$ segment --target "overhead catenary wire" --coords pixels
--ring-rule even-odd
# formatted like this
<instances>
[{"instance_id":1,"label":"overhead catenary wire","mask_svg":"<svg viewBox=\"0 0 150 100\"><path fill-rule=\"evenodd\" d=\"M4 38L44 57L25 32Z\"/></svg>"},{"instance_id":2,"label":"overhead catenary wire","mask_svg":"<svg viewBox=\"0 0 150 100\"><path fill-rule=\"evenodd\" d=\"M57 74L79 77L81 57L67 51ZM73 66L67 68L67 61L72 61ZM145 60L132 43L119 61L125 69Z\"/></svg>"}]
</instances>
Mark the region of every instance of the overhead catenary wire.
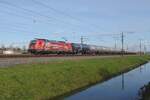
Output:
<instances>
[{"instance_id":1,"label":"overhead catenary wire","mask_svg":"<svg viewBox=\"0 0 150 100\"><path fill-rule=\"evenodd\" d=\"M34 19L34 17L21 15L17 13L17 14L13 12L8 11L4 10L6 11L1 10L0 12L11 16L15 16L21 18L28 20L37 20L35 17ZM24 23L19 24L22 25ZM38 22L39 20L38 18L38 20ZM6 10L6 7L5 8Z\"/></svg>"},{"instance_id":2,"label":"overhead catenary wire","mask_svg":"<svg viewBox=\"0 0 150 100\"><path fill-rule=\"evenodd\" d=\"M50 25L54 24L52 25L58 25L55 23L51 23L53 22L47 21L45 22L40 19L35 18L30 16L26 16L14 13L15 12L5 11L1 10L0 12L11 16L15 16L26 20L32 20L32 23L35 23L34 20L37 22L41 22L42 24L42 22L48 24L52 24ZM19 24L21 25L25 24L23 23Z\"/></svg>"},{"instance_id":3,"label":"overhead catenary wire","mask_svg":"<svg viewBox=\"0 0 150 100\"><path fill-rule=\"evenodd\" d=\"M18 33L18 32L23 32L23 33L39 33L34 31L28 30L27 27L20 27L18 25L20 25L20 24L15 24L14 23L11 25L10 26L8 24L5 24L4 23L0 26L0 28L1 29L0 32L4 33L3 32L17 32ZM8 26L9 26L9 27ZM7 29L7 30L6 30ZM9 29L9 30L8 30Z\"/></svg>"},{"instance_id":4,"label":"overhead catenary wire","mask_svg":"<svg viewBox=\"0 0 150 100\"><path fill-rule=\"evenodd\" d=\"M75 26L77 28L82 28L80 27L82 26L71 23L69 23L65 21L52 17L45 15L33 10L29 9L23 7L9 2L5 1L0 1L0 3L11 6L12 7L14 7L18 9L18 8L30 13L31 14L35 14L39 16L44 17L51 20L52 21L53 20L58 21L64 24L67 24L68 26L68 24L72 26ZM88 30L89 30L89 29L88 28Z\"/></svg>"},{"instance_id":5,"label":"overhead catenary wire","mask_svg":"<svg viewBox=\"0 0 150 100\"><path fill-rule=\"evenodd\" d=\"M96 28L97 26L97 25L89 23L88 23L85 21L71 15L59 10L54 8L51 6L39 1L35 0L31 0L33 3L34 1L34 3L49 9L57 13L65 16L77 21L81 23L85 23L83 24L87 23L85 24L89 26L89 27L96 26L92 28L97 29L100 27ZM102 29L104 28L99 28Z\"/></svg>"},{"instance_id":6,"label":"overhead catenary wire","mask_svg":"<svg viewBox=\"0 0 150 100\"><path fill-rule=\"evenodd\" d=\"M1 13L3 13L13 16L11 15L21 18L28 20L37 20L37 19L35 19L29 16L25 16L17 14L12 12L6 11L1 10ZM53 23L49 21L47 21L46 24L50 24L53 25L51 24L55 25L59 26L55 23ZM19 23L18 25L19 27L23 25L26 26L30 25L29 24L29 23L25 25L23 24L25 23ZM43 21L38 19L38 21L39 22L43 22ZM1 24L4 25L6 23ZM15 24L14 22L13 24ZM30 24L31 24L31 23L30 22ZM10 24L9 23L9 25L10 25ZM12 27L12 26L11 25L11 27ZM30 33L31 33L31 32L30 31Z\"/></svg>"}]
</instances>

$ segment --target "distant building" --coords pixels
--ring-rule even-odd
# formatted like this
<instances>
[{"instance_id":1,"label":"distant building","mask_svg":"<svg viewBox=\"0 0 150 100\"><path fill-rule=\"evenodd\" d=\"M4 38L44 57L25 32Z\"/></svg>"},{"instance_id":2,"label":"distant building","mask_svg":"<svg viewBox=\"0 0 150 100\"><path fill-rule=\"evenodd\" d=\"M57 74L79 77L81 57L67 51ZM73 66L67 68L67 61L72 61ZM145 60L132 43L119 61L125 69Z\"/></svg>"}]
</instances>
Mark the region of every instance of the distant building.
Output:
<instances>
[{"instance_id":1,"label":"distant building","mask_svg":"<svg viewBox=\"0 0 150 100\"><path fill-rule=\"evenodd\" d=\"M24 53L20 50L16 51L18 50L14 50L8 49L7 50L3 50L3 54L9 55L16 54L21 54Z\"/></svg>"},{"instance_id":2,"label":"distant building","mask_svg":"<svg viewBox=\"0 0 150 100\"><path fill-rule=\"evenodd\" d=\"M15 48L0 48L0 54L10 55L15 54L21 54L25 52L25 50L23 50L17 47L13 47Z\"/></svg>"},{"instance_id":3,"label":"distant building","mask_svg":"<svg viewBox=\"0 0 150 100\"><path fill-rule=\"evenodd\" d=\"M4 49L3 54L8 55L14 54L16 53L12 50L5 50Z\"/></svg>"}]
</instances>

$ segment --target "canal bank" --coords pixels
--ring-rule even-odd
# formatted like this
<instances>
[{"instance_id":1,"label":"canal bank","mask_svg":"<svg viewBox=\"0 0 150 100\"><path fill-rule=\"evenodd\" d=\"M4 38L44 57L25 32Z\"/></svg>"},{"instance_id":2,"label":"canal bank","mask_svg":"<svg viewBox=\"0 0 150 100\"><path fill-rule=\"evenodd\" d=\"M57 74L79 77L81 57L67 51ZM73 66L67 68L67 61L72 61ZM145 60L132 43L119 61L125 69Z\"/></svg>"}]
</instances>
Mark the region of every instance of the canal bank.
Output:
<instances>
[{"instance_id":1,"label":"canal bank","mask_svg":"<svg viewBox=\"0 0 150 100\"><path fill-rule=\"evenodd\" d=\"M86 87L90 86L99 82L101 82L116 75L121 73L132 69L138 66L147 62L149 58L150 57L142 56L128 56L124 57L120 57L100 58L82 59L64 60L52 61L54 62L40 63L29 64L19 65L15 65L14 67L4 68L0 68L0 95L0 99L3 100L3 99L7 100L11 99L16 100L30 100L53 99L62 95L70 93L73 91Z\"/></svg>"},{"instance_id":2,"label":"canal bank","mask_svg":"<svg viewBox=\"0 0 150 100\"><path fill-rule=\"evenodd\" d=\"M150 87L144 85L149 83L150 86L149 80L150 82L150 63L146 63L148 64L141 65L138 67L128 72L122 74L118 76L114 77L111 79L95 85L91 87L71 95L65 98L65 100L149 100Z\"/></svg>"}]
</instances>

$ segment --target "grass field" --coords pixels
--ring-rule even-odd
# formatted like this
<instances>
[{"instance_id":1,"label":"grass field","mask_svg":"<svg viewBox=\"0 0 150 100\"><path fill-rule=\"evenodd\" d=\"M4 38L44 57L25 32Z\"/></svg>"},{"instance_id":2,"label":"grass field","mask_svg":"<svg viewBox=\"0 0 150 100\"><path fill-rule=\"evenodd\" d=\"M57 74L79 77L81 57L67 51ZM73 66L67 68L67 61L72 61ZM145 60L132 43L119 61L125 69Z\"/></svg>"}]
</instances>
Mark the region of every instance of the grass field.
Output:
<instances>
[{"instance_id":1,"label":"grass field","mask_svg":"<svg viewBox=\"0 0 150 100\"><path fill-rule=\"evenodd\" d=\"M13 67L9 68L0 68L0 100L43 100L52 98L74 90L80 88L96 83L124 71L129 70L147 61L149 57L143 56L144 57L134 56L130 56L128 57L117 57L111 58L113 57L107 58L83 59L77 60L79 59L69 60L60 60L52 62L46 63L31 64L21 65L17 65Z\"/></svg>"}]
</instances>

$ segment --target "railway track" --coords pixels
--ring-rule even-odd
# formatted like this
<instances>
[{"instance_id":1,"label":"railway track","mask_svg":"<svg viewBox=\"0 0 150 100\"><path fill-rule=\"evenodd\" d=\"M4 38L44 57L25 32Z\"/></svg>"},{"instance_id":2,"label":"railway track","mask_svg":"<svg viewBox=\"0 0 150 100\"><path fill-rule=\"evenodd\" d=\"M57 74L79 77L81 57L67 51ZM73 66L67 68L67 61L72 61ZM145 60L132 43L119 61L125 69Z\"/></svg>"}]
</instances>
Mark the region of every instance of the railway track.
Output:
<instances>
[{"instance_id":1,"label":"railway track","mask_svg":"<svg viewBox=\"0 0 150 100\"><path fill-rule=\"evenodd\" d=\"M87 56L118 56L121 54L106 54L96 55L92 55L88 54L84 55L78 54L80 55L73 55L69 54L63 55L64 54L60 55L62 54L59 55L55 54L43 55L39 55L25 54L17 54L15 55L0 55L0 58L31 58L44 57L74 57ZM127 53L126 55L128 55ZM131 55L130 53L129 55ZM134 55L135 55L135 54L134 53Z\"/></svg>"},{"instance_id":2,"label":"railway track","mask_svg":"<svg viewBox=\"0 0 150 100\"><path fill-rule=\"evenodd\" d=\"M24 54L20 54L18 55L0 55L0 58L22 58L35 57L63 57L63 55L38 55Z\"/></svg>"},{"instance_id":3,"label":"railway track","mask_svg":"<svg viewBox=\"0 0 150 100\"><path fill-rule=\"evenodd\" d=\"M39 57L72 57L75 56L73 57L80 56L99 56L97 55L70 55L72 54L68 55L59 55L55 54L47 55L39 55L25 54L20 54L18 55L0 55L0 58L29 58L27 57L31 58L34 57L32 58L36 57L34 58Z\"/></svg>"}]
</instances>

